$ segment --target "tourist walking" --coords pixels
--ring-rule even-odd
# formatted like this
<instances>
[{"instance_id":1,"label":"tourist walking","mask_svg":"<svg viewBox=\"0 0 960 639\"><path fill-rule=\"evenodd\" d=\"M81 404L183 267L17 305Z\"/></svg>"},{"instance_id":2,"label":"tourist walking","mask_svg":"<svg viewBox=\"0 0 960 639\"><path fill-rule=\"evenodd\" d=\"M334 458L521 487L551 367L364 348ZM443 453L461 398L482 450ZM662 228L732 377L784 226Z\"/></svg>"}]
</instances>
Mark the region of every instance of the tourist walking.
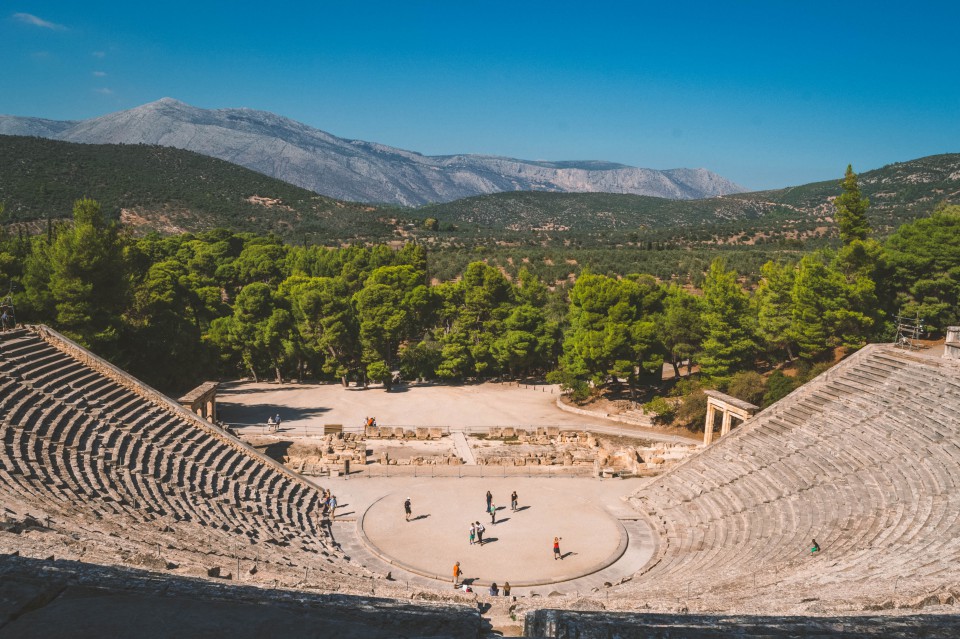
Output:
<instances>
[{"instance_id":1,"label":"tourist walking","mask_svg":"<svg viewBox=\"0 0 960 639\"><path fill-rule=\"evenodd\" d=\"M458 588L459 581L461 574L460 562L458 560L453 567L453 584L454 588Z\"/></svg>"},{"instance_id":2,"label":"tourist walking","mask_svg":"<svg viewBox=\"0 0 960 639\"><path fill-rule=\"evenodd\" d=\"M560 549L560 545L559 543L561 538L555 536L553 543L553 551L555 560L559 559L562 560L563 558Z\"/></svg>"},{"instance_id":3,"label":"tourist walking","mask_svg":"<svg viewBox=\"0 0 960 639\"><path fill-rule=\"evenodd\" d=\"M513 511L517 511L518 501L518 496L516 491L514 490L511 495L511 510Z\"/></svg>"},{"instance_id":4,"label":"tourist walking","mask_svg":"<svg viewBox=\"0 0 960 639\"><path fill-rule=\"evenodd\" d=\"M408 497L404 503L404 508L406 520L409 522L412 511L411 499Z\"/></svg>"},{"instance_id":5,"label":"tourist walking","mask_svg":"<svg viewBox=\"0 0 960 639\"><path fill-rule=\"evenodd\" d=\"M337 499L335 496L331 496L328 501L330 508L331 521L335 521L337 504Z\"/></svg>"},{"instance_id":6,"label":"tourist walking","mask_svg":"<svg viewBox=\"0 0 960 639\"><path fill-rule=\"evenodd\" d=\"M495 520L497 508L495 504L491 503L489 507L489 513L491 517L491 522L492 524L496 524L496 520Z\"/></svg>"},{"instance_id":7,"label":"tourist walking","mask_svg":"<svg viewBox=\"0 0 960 639\"><path fill-rule=\"evenodd\" d=\"M486 510L488 513L492 502L492 493L488 490L486 494Z\"/></svg>"},{"instance_id":8,"label":"tourist walking","mask_svg":"<svg viewBox=\"0 0 960 639\"><path fill-rule=\"evenodd\" d=\"M469 531L469 541L470 545L474 545L476 536L476 527L475 525L471 523Z\"/></svg>"},{"instance_id":9,"label":"tourist walking","mask_svg":"<svg viewBox=\"0 0 960 639\"><path fill-rule=\"evenodd\" d=\"M475 523L475 527L477 539L477 543L482 547L483 543L483 534L485 531L484 527L479 521Z\"/></svg>"}]
</instances>

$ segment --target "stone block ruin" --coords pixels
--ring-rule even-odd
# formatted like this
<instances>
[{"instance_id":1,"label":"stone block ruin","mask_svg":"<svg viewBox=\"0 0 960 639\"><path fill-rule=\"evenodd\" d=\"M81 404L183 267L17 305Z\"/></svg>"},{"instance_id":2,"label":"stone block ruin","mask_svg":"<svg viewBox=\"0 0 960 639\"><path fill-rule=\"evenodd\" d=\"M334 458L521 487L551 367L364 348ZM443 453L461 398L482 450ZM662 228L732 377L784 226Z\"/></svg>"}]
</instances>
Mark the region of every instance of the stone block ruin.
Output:
<instances>
[{"instance_id":1,"label":"stone block ruin","mask_svg":"<svg viewBox=\"0 0 960 639\"><path fill-rule=\"evenodd\" d=\"M492 427L488 431L466 435L466 440L473 453L476 465L506 467L563 467L571 469L589 468L596 476L649 476L657 474L698 449L697 444L675 444L653 443L637 440L635 444L624 445L587 431L562 430L557 425L525 429L514 427ZM374 448L368 462L385 466L449 466L467 463L449 442L451 435L440 427L412 428L381 426L365 428L366 441Z\"/></svg>"},{"instance_id":2,"label":"stone block ruin","mask_svg":"<svg viewBox=\"0 0 960 639\"><path fill-rule=\"evenodd\" d=\"M284 449L275 458L289 468L303 475L313 476L346 473L356 468L366 465L368 454L365 437L359 433L334 432L325 435L321 438L308 438L291 442L282 441ZM266 454L273 456L272 445L266 444ZM264 440L259 440L262 448Z\"/></svg>"},{"instance_id":3,"label":"stone block ruin","mask_svg":"<svg viewBox=\"0 0 960 639\"><path fill-rule=\"evenodd\" d=\"M509 427L493 428L484 436L476 438L478 444L497 442L491 453L477 453L477 465L593 467L595 475L610 477L649 476L658 474L678 460L682 459L698 449L696 444L670 444L647 442L626 445L620 444L588 431L562 430L558 427L540 427L530 430Z\"/></svg>"}]
</instances>

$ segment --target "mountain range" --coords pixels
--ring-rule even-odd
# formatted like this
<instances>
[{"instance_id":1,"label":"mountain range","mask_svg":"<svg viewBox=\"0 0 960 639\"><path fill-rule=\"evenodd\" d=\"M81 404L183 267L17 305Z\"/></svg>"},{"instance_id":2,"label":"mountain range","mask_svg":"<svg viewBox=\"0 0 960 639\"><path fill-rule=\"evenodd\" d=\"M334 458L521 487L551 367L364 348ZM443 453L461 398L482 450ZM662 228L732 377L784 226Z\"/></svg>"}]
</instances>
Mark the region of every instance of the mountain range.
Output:
<instances>
[{"instance_id":1,"label":"mountain range","mask_svg":"<svg viewBox=\"0 0 960 639\"><path fill-rule=\"evenodd\" d=\"M679 168L661 171L598 161L544 162L483 155L429 156L372 142L344 139L273 113L242 108L209 110L194 107L168 97L136 108L82 121L59 121L0 114L0 134L37 137L90 144L142 144L174 147L225 160L326 196L358 202L416 206L487 194L515 191L634 194L681 200L704 198L742 192L746 189L708 170Z\"/></svg>"},{"instance_id":2,"label":"mountain range","mask_svg":"<svg viewBox=\"0 0 960 639\"><path fill-rule=\"evenodd\" d=\"M83 195L98 200L106 211L134 233L200 231L217 228L259 233L274 232L296 242L337 244L370 241L419 241L463 246L504 242L510 245L536 243L583 246L619 244L631 237L686 246L700 243L789 241L829 237L835 229L833 199L842 192L839 183L842 165L838 167L837 179L786 188L695 200L675 200L628 194L586 193L508 192L466 198L448 203L409 208L363 204L332 199L237 165L194 152L158 145L84 144L0 134L0 227L9 222L39 231L46 220L68 219L74 201ZM946 154L915 159L860 173L859 182L870 203L867 216L878 237L886 235L902 223L923 216L942 203L960 204L960 154Z\"/></svg>"}]
</instances>

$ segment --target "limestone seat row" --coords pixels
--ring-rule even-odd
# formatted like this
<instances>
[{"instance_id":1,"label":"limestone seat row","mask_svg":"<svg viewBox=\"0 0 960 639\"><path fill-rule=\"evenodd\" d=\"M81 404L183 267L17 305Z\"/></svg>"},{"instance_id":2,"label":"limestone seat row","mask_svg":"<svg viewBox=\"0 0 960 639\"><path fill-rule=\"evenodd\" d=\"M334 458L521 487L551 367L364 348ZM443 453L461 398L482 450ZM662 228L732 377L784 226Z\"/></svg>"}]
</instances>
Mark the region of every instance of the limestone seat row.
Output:
<instances>
[{"instance_id":1,"label":"limestone seat row","mask_svg":"<svg viewBox=\"0 0 960 639\"><path fill-rule=\"evenodd\" d=\"M798 583L811 592L828 583L832 588L854 579L862 581L860 592L887 593L916 567L921 579L960 578L960 544L956 540L960 517L960 364L903 352L883 344L868 347L785 398L697 455L648 483L631 497L635 506L648 514L662 533L659 555L627 589L647 598L666 597L678 590L710 591L767 573L784 585ZM809 546L816 537L822 553L811 558Z\"/></svg>"},{"instance_id":2,"label":"limestone seat row","mask_svg":"<svg viewBox=\"0 0 960 639\"><path fill-rule=\"evenodd\" d=\"M291 546L327 557L320 569L327 569L337 550L317 518L321 499L318 488L263 457L225 433L176 406L44 327L0 334L0 498L13 512L55 520L79 530L120 536L128 542L215 553L226 547L267 562L289 563L281 548Z\"/></svg>"}]
</instances>

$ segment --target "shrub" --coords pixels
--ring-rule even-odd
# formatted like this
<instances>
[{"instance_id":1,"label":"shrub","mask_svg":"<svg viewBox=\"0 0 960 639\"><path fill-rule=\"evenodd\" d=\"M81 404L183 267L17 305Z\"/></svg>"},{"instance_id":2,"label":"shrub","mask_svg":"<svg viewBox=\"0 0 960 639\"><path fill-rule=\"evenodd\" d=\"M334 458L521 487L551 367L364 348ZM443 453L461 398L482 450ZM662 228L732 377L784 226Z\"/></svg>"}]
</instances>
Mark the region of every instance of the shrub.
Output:
<instances>
[{"instance_id":1,"label":"shrub","mask_svg":"<svg viewBox=\"0 0 960 639\"><path fill-rule=\"evenodd\" d=\"M766 384L764 378L758 373L754 371L743 371L733 375L727 389L727 393L739 399L759 406L763 400L766 389Z\"/></svg>"},{"instance_id":2,"label":"shrub","mask_svg":"<svg viewBox=\"0 0 960 639\"><path fill-rule=\"evenodd\" d=\"M644 404L643 408L645 412L655 414L655 421L662 424L668 424L672 423L676 415L677 410L676 403L662 397L656 397L652 400Z\"/></svg>"},{"instance_id":3,"label":"shrub","mask_svg":"<svg viewBox=\"0 0 960 639\"><path fill-rule=\"evenodd\" d=\"M796 379L786 376L781 370L775 370L769 377L767 381L767 388L766 392L763 396L762 405L764 407L768 406L783 398L800 385Z\"/></svg>"},{"instance_id":4,"label":"shrub","mask_svg":"<svg viewBox=\"0 0 960 639\"><path fill-rule=\"evenodd\" d=\"M831 368L835 364L832 362L821 362L811 366L808 368L802 369L797 379L800 384L808 382Z\"/></svg>"},{"instance_id":5,"label":"shrub","mask_svg":"<svg viewBox=\"0 0 960 639\"><path fill-rule=\"evenodd\" d=\"M547 374L546 378L549 383L555 383L560 385L560 389L567 394L574 403L581 404L585 402L593 396L593 390L589 383L582 379L577 378L567 372L560 370L556 370Z\"/></svg>"},{"instance_id":6,"label":"shrub","mask_svg":"<svg viewBox=\"0 0 960 639\"><path fill-rule=\"evenodd\" d=\"M707 411L707 397L701 388L697 388L687 395L683 397L682 403L676 413L676 418L677 422L692 430L701 430L705 424Z\"/></svg>"},{"instance_id":7,"label":"shrub","mask_svg":"<svg viewBox=\"0 0 960 639\"><path fill-rule=\"evenodd\" d=\"M390 369L386 363L381 360L371 362L367 367L367 377L372 381L387 384L389 383L392 377Z\"/></svg>"}]
</instances>

